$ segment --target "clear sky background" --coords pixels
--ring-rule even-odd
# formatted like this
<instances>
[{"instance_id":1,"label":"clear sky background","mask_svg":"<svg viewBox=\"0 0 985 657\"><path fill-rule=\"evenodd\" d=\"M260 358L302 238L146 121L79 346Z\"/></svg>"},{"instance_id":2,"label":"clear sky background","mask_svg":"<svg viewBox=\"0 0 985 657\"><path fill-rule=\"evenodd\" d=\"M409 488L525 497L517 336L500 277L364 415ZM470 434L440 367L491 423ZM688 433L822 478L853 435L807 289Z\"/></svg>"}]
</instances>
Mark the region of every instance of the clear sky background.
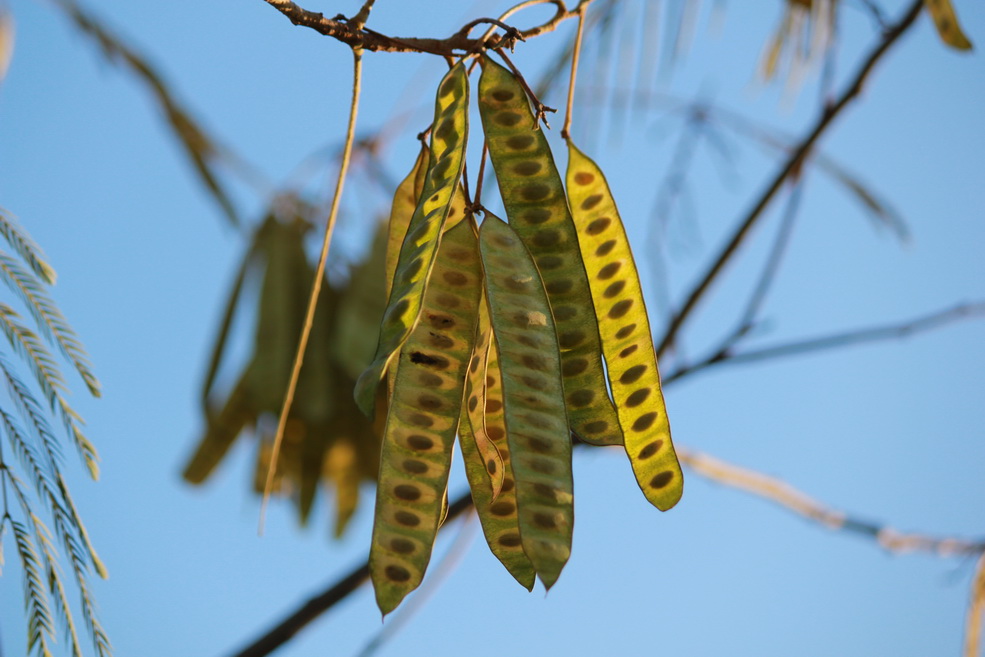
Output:
<instances>
[{"instance_id":1,"label":"clear sky background","mask_svg":"<svg viewBox=\"0 0 985 657\"><path fill-rule=\"evenodd\" d=\"M41 244L60 275L54 296L86 344L106 393L100 401L86 399L77 380L73 399L102 455L102 480L88 483L70 458L72 490L111 578L95 585L102 618L120 656L227 655L367 556L372 513L369 495L343 541L329 541L327 519L299 531L287 503L272 504L264 538L256 538L258 500L248 493L254 448L243 441L205 488L193 489L180 481L180 468L202 429L196 399L211 339L243 244L203 191L152 103L131 77L108 63L48 3L10 0L18 29L14 60L0 91L0 200ZM895 655L959 655L972 560L886 553L858 535L830 532L767 503L691 475L679 507L663 515L645 502L620 451L596 450L575 455L577 517L572 558L550 595L521 589L490 554L477 530L462 560L416 615L377 655ZM774 475L840 510L903 530L964 537L985 536L984 323L979 319L896 341L702 373L666 389L675 438L681 445ZM962 55L941 45L926 15L880 64L860 100L840 117L821 147L896 205L912 229L906 245L872 223L845 191L817 172L810 173L790 250L763 313L768 322L755 345L904 320L985 297L985 66L985 4L953 0L977 53ZM340 145L351 81L348 48L290 23L261 0L138 2L89 2L109 24L150 55L199 119L279 186L310 153ZM681 118L662 109L628 112L617 126L582 104L575 116L575 137L607 172L645 274L662 261L666 283L645 280L655 324L666 308L657 292L665 284L676 303L777 166L775 158L728 132L735 167L699 147L689 191L694 213L676 211L663 232L663 256L647 241L654 197L680 135ZM680 98L702 98L798 136L817 114L818 76L809 76L798 95L755 79L760 53L779 16L780 2L726 3L719 27L709 20L710 1L703 3L690 50L663 76L659 90ZM391 141L384 157L393 180L409 169L444 62L419 55L367 54L359 132L368 135L395 114L408 113L408 127ZM688 329L684 355L695 358L732 327L780 219L782 198ZM368 585L292 641L279 655L356 655L382 626ZM494 15L507 4L379 0L369 26L386 34L447 36L472 16ZM385 198L378 188L352 182L339 226L338 254L356 258ZM9 547L0 590L0 647L10 657L24 654L21 579ZM859 2L845 2L835 89L875 37ZM518 47L515 62L535 74L553 51L549 36ZM261 218L265 199L243 185L236 200L250 220ZM304 3L328 15L355 12L358 1ZM461 531L455 523L437 541L433 570ZM312 178L324 197L331 173L323 163ZM894 18L908 2L883 1ZM539 9L516 22L526 26L547 13ZM464 477L456 471L451 494L463 490ZM314 513L329 516L323 499Z\"/></svg>"}]
</instances>

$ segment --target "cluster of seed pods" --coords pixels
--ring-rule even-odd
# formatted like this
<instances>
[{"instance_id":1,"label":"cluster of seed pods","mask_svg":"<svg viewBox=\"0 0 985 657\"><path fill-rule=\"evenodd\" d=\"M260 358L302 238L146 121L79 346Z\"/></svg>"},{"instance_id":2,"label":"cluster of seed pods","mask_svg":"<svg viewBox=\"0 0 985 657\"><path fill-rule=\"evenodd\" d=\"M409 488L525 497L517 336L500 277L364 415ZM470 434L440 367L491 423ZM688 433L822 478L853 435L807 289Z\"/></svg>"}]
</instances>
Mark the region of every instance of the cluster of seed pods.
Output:
<instances>
[{"instance_id":1,"label":"cluster of seed pods","mask_svg":"<svg viewBox=\"0 0 985 657\"><path fill-rule=\"evenodd\" d=\"M369 411L381 380L388 377L388 407L382 452L370 568L379 607L385 615L421 583L447 502L447 482L455 436L459 441L474 502L490 549L519 583L530 590L538 577L547 589L556 582L570 554L574 516L571 454L574 440L594 445L624 445L642 492L660 510L670 509L682 495L682 475L673 447L639 278L621 220L601 170L569 142L569 167L564 183L522 85L510 71L483 56L477 97L483 130L509 223L485 211L481 227L465 208L460 183L467 139L469 83L463 64L453 67L438 86L430 151L425 149L394 199L386 268L393 280L374 362L359 379L355 399Z\"/></svg>"}]
</instances>

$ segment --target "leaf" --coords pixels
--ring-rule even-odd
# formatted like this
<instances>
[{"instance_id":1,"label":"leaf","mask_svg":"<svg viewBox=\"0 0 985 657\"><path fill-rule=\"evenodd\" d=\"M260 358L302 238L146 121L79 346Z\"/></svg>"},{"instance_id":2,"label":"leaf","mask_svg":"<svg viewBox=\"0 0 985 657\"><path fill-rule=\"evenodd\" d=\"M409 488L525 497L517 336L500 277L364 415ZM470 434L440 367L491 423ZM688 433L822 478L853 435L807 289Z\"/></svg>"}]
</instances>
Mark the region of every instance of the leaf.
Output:
<instances>
[{"instance_id":1,"label":"leaf","mask_svg":"<svg viewBox=\"0 0 985 657\"><path fill-rule=\"evenodd\" d=\"M961 28L952 4L950 0L924 0L925 5L932 18L942 41L951 47L960 50L970 50L974 47Z\"/></svg>"},{"instance_id":2,"label":"leaf","mask_svg":"<svg viewBox=\"0 0 985 657\"><path fill-rule=\"evenodd\" d=\"M442 499L446 488L452 450L461 413L465 377L473 347L482 277L473 221L468 218L445 234L422 306L422 321L417 324L401 350L384 435L370 561L370 570L378 605L384 616L397 607L403 598L420 584L427 566L441 515Z\"/></svg>"},{"instance_id":3,"label":"leaf","mask_svg":"<svg viewBox=\"0 0 985 657\"><path fill-rule=\"evenodd\" d=\"M625 440L625 446L640 488L651 503L665 511L674 506L681 497L683 484L682 474L671 439L670 428L662 393L651 333L638 274L622 222L605 178L598 166L569 141L569 161L567 175L567 187L580 247L587 268L605 356L608 376Z\"/></svg>"},{"instance_id":4,"label":"leaf","mask_svg":"<svg viewBox=\"0 0 985 657\"><path fill-rule=\"evenodd\" d=\"M509 71L484 57L479 87L479 106L490 155L511 225L533 257L546 288L558 333L565 390L568 399L578 399L581 403L568 405L567 412L571 428L583 441L600 445L622 444L618 421L605 385L598 329L592 307L588 281L577 245L577 238L564 195L564 189L545 136L538 127L522 87Z\"/></svg>"},{"instance_id":5,"label":"leaf","mask_svg":"<svg viewBox=\"0 0 985 657\"><path fill-rule=\"evenodd\" d=\"M480 231L480 247L485 278L485 286L502 375L503 403L511 467L514 477L521 544L547 590L555 583L570 554L573 524L573 489L570 434L566 418L558 341L547 295L533 259L511 227L488 212Z\"/></svg>"},{"instance_id":6,"label":"leaf","mask_svg":"<svg viewBox=\"0 0 985 657\"><path fill-rule=\"evenodd\" d=\"M41 249L6 210L0 207L0 234L14 250L28 265L31 271L46 284L53 285L56 281L57 276L54 270L47 261ZM0 25L4 17L0 13ZM2 34L0 34L0 41L2 41Z\"/></svg>"},{"instance_id":7,"label":"leaf","mask_svg":"<svg viewBox=\"0 0 985 657\"><path fill-rule=\"evenodd\" d=\"M357 403L366 415L372 415L377 387L388 366L416 325L444 226L461 177L468 129L468 78L464 65L460 63L451 69L439 85L435 106L434 125L431 136L431 157L420 202L412 218L402 246L387 307L383 317L379 341L372 364L358 377L355 393Z\"/></svg>"},{"instance_id":8,"label":"leaf","mask_svg":"<svg viewBox=\"0 0 985 657\"><path fill-rule=\"evenodd\" d=\"M25 608L28 618L28 640L27 647L28 653L36 649L39 655L51 656L47 641L54 640L53 623L41 571L41 564L27 528L21 523L10 518L9 521L14 535L17 554L24 572L24 590Z\"/></svg>"}]
</instances>

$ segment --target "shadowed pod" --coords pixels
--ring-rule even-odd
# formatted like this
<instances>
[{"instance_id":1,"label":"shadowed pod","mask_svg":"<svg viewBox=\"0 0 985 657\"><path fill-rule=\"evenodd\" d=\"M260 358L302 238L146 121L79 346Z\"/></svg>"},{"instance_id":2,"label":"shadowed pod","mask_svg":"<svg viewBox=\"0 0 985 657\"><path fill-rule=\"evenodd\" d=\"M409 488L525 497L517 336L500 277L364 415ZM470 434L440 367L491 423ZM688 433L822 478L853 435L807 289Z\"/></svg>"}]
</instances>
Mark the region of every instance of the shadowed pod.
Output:
<instances>
[{"instance_id":1,"label":"shadowed pod","mask_svg":"<svg viewBox=\"0 0 985 657\"><path fill-rule=\"evenodd\" d=\"M388 304L383 316L378 346L372 363L358 379L354 395L359 406L368 416L372 413L377 387L389 364L407 339L418 320L422 302L446 221L462 174L468 129L468 104L469 92L468 77L463 64L458 64L447 73L438 87L431 138L431 156L420 200L407 229L400 251Z\"/></svg>"},{"instance_id":2,"label":"shadowed pod","mask_svg":"<svg viewBox=\"0 0 985 657\"><path fill-rule=\"evenodd\" d=\"M384 433L370 560L370 571L379 608L384 615L393 610L405 596L420 584L429 561L434 539L440 522L454 441L462 411L462 402L466 375L473 350L482 277L474 219L464 219L444 235L422 305L421 318L402 347Z\"/></svg>"},{"instance_id":3,"label":"shadowed pod","mask_svg":"<svg viewBox=\"0 0 985 657\"><path fill-rule=\"evenodd\" d=\"M560 377L561 365L556 329L544 285L533 259L514 230L499 218L487 213L479 233L486 292L502 376L503 405L511 467L514 478L521 545L547 590L555 583L570 554L573 525L573 488L570 432L566 421L563 385Z\"/></svg>"},{"instance_id":4,"label":"shadowed pod","mask_svg":"<svg viewBox=\"0 0 985 657\"><path fill-rule=\"evenodd\" d=\"M622 444L617 416L605 386L599 337L586 273L578 250L576 231L569 214L563 186L545 136L538 127L523 87L508 70L484 57L479 86L479 108L490 154L510 224L534 258L549 298L561 351L561 368L571 429L585 442L600 445Z\"/></svg>"},{"instance_id":5,"label":"shadowed pod","mask_svg":"<svg viewBox=\"0 0 985 657\"><path fill-rule=\"evenodd\" d=\"M683 488L682 474L671 439L669 422L664 403L650 328L639 277L623 225L605 178L598 166L569 141L569 159L566 180L572 215L578 230L579 246L587 269L604 352L608 376L624 436L625 446L639 485L649 501L665 512L679 501Z\"/></svg>"}]
</instances>

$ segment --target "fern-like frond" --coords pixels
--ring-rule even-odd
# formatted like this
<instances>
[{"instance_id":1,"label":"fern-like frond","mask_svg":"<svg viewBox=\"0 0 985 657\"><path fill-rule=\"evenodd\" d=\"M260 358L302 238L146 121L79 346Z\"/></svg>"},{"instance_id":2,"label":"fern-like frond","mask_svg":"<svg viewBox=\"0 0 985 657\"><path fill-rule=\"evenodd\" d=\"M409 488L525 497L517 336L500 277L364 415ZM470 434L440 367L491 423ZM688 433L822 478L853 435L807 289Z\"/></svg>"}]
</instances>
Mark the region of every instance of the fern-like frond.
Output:
<instances>
[{"instance_id":1,"label":"fern-like frond","mask_svg":"<svg viewBox=\"0 0 985 657\"><path fill-rule=\"evenodd\" d=\"M73 657L83 657L78 635L63 583L61 571L58 565L58 552L51 540L51 535L48 529L36 514L30 515L32 521L43 561L49 593L56 612L64 628L64 634L67 639Z\"/></svg>"},{"instance_id":2,"label":"fern-like frond","mask_svg":"<svg viewBox=\"0 0 985 657\"><path fill-rule=\"evenodd\" d=\"M20 317L13 309L4 304L0 304L0 328L6 336L12 347L28 364L38 384L48 401L50 407L54 410L57 392L66 389L64 381L51 354L36 334L18 321Z\"/></svg>"},{"instance_id":3,"label":"fern-like frond","mask_svg":"<svg viewBox=\"0 0 985 657\"><path fill-rule=\"evenodd\" d=\"M9 396L14 403L25 422L29 431L38 441L43 450L47 463L47 469L53 471L58 469L62 458L60 446L46 418L40 405L24 382L19 379L4 360L0 357L0 376L6 384Z\"/></svg>"},{"instance_id":4,"label":"fern-like frond","mask_svg":"<svg viewBox=\"0 0 985 657\"><path fill-rule=\"evenodd\" d=\"M100 397L100 385L92 371L92 367L81 343L58 308L45 292L40 282L31 274L22 268L19 263L4 252L0 252L0 278L17 294L21 297L35 319L41 332L58 347L80 375L93 396Z\"/></svg>"},{"instance_id":5,"label":"fern-like frond","mask_svg":"<svg viewBox=\"0 0 985 657\"><path fill-rule=\"evenodd\" d=\"M12 214L0 206L0 234L21 258L25 261L36 276L49 285L53 285L56 281L57 276L55 270L48 264L41 249L25 231L18 224Z\"/></svg>"},{"instance_id":6,"label":"fern-like frond","mask_svg":"<svg viewBox=\"0 0 985 657\"><path fill-rule=\"evenodd\" d=\"M50 657L49 639L54 639L53 623L42 573L41 562L33 543L30 533L25 525L9 516L7 518L14 536L17 554L24 573L24 591L25 607L28 617L28 654L34 651L45 657ZM8 472L8 480L14 483L16 479Z\"/></svg>"}]
</instances>

